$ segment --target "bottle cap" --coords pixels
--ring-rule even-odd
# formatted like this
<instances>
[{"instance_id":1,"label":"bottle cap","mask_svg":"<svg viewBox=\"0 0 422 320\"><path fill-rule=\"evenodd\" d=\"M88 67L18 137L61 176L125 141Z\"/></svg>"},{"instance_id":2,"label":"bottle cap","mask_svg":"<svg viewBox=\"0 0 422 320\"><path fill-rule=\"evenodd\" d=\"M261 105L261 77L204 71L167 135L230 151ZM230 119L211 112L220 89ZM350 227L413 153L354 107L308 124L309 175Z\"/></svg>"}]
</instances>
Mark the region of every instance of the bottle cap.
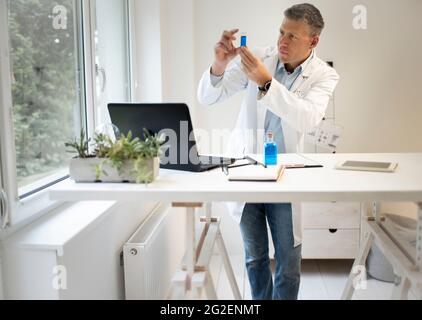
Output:
<instances>
[{"instance_id":1,"label":"bottle cap","mask_svg":"<svg viewBox=\"0 0 422 320\"><path fill-rule=\"evenodd\" d=\"M272 131L268 131L267 134L267 138L269 141L273 141L273 132Z\"/></svg>"}]
</instances>

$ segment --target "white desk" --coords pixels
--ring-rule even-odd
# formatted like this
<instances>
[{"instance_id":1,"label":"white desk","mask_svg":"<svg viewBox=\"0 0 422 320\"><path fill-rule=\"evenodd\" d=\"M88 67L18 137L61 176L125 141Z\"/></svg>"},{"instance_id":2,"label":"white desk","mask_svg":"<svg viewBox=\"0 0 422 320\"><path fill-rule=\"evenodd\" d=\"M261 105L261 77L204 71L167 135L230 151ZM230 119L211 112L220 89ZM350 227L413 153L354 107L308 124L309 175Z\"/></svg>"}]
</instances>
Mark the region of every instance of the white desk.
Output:
<instances>
[{"instance_id":1,"label":"white desk","mask_svg":"<svg viewBox=\"0 0 422 320\"><path fill-rule=\"evenodd\" d=\"M422 264L422 153L402 154L389 154L306 154L305 156L323 165L323 168L290 169L285 172L278 182L230 182L220 169L195 174L177 171L160 170L160 175L156 181L148 185L126 184L77 184L69 180L62 183L51 189L50 194L51 199L66 201L99 200L137 201L182 202L196 203L226 201L269 202L353 201L368 202L378 202L382 201L407 202L412 201L418 203L418 228L416 257L412 262L405 264L410 268L403 273L412 279L421 278ZM334 165L341 160L362 160L386 162L387 161L398 162L398 167L394 173L388 173L334 170ZM356 263L363 263L373 237L369 234L364 245L364 249ZM289 163L297 162L299 156L294 154L280 155L283 161ZM344 297L350 297L350 284L353 279L351 275L348 292ZM375 235L376 241L382 241L381 237ZM380 224L379 218L375 223ZM422 287L420 295L422 298Z\"/></svg>"}]
</instances>

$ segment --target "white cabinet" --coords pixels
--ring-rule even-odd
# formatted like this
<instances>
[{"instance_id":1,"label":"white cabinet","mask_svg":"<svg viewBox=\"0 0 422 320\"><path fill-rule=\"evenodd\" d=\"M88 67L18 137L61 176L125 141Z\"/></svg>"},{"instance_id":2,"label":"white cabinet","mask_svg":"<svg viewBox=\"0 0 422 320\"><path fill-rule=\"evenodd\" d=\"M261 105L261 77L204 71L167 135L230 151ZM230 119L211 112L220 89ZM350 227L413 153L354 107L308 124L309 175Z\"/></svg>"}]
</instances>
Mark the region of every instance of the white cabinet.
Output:
<instances>
[{"instance_id":1,"label":"white cabinet","mask_svg":"<svg viewBox=\"0 0 422 320\"><path fill-rule=\"evenodd\" d=\"M314 203L302 203L302 258L307 259L353 259L357 255L359 247L360 237L361 203L337 202L316 202Z\"/></svg>"},{"instance_id":2,"label":"white cabinet","mask_svg":"<svg viewBox=\"0 0 422 320\"><path fill-rule=\"evenodd\" d=\"M305 229L360 229L360 214L361 208L360 203L338 202L315 202L311 203L301 203L302 217L302 228Z\"/></svg>"},{"instance_id":3,"label":"white cabinet","mask_svg":"<svg viewBox=\"0 0 422 320\"><path fill-rule=\"evenodd\" d=\"M302 259L353 259L357 255L360 241L361 209L361 204L352 202L310 202L301 204L302 240ZM270 257L273 258L274 254L274 249L270 233L268 229L270 252Z\"/></svg>"}]
</instances>

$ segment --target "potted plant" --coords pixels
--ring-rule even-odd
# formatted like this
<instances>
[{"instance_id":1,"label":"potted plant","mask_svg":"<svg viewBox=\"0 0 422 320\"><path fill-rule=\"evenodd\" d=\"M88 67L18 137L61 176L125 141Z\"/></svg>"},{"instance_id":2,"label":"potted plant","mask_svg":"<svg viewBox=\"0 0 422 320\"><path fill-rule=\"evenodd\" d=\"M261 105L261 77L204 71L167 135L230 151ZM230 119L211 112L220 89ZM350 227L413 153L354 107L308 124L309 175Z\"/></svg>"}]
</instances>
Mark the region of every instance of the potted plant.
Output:
<instances>
[{"instance_id":1,"label":"potted plant","mask_svg":"<svg viewBox=\"0 0 422 320\"><path fill-rule=\"evenodd\" d=\"M71 159L69 171L70 177L77 182L124 182L147 183L153 182L158 175L159 169L159 157L161 154L161 147L163 140L156 135L152 135L146 130L144 130L144 139L133 138L130 131L126 136L122 134L115 142L106 134L96 134L94 138L93 153L89 153L89 145L90 139L86 140L83 129L79 138L64 145L69 148L68 152L77 153L77 156Z\"/></svg>"}]
</instances>

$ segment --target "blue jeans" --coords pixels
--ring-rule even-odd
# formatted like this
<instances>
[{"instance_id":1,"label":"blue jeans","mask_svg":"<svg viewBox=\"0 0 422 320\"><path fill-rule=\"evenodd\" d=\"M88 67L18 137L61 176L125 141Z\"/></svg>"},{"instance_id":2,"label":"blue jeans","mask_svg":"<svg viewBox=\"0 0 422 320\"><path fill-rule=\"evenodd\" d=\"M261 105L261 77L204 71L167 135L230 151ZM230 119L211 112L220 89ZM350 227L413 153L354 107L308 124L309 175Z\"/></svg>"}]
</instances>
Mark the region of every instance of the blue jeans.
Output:
<instances>
[{"instance_id":1,"label":"blue jeans","mask_svg":"<svg viewBox=\"0 0 422 320\"><path fill-rule=\"evenodd\" d=\"M246 264L253 300L287 299L292 300L297 299L299 289L300 277L301 255L301 246L294 247L293 227L292 218L292 207L290 203L259 204L247 203L244 208L240 225L241 232L244 244ZM273 281L270 266L267 226L267 220L270 229L275 251L275 271L274 284Z\"/></svg>"}]
</instances>

